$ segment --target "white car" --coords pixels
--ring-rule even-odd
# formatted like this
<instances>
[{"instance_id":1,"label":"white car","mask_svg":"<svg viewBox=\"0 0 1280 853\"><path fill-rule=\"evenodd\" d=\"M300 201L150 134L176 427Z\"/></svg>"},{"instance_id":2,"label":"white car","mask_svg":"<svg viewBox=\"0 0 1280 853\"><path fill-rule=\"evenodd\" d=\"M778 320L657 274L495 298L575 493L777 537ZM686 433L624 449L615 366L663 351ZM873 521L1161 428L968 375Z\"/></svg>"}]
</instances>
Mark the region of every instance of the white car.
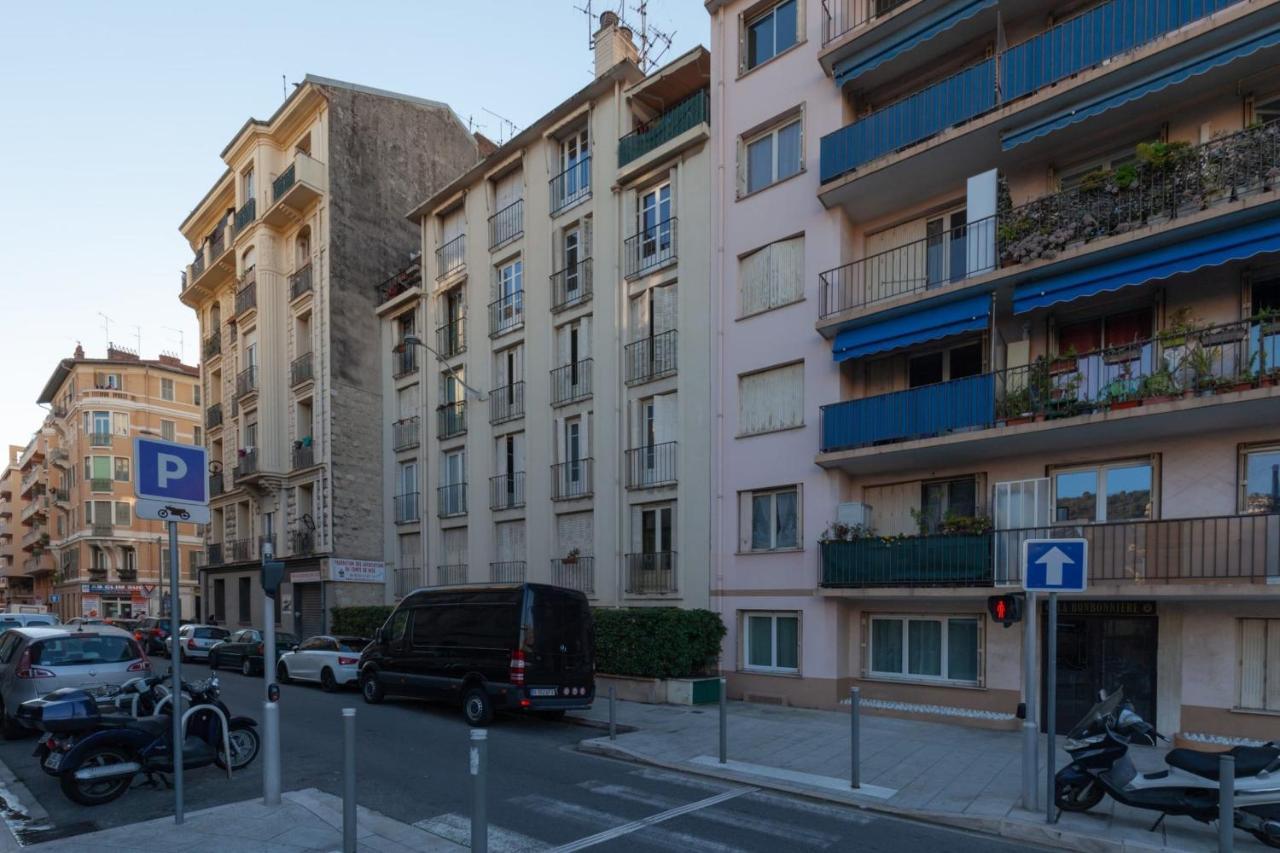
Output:
<instances>
[{"instance_id":1,"label":"white car","mask_svg":"<svg viewBox=\"0 0 1280 853\"><path fill-rule=\"evenodd\" d=\"M179 627L179 653L182 660L208 660L210 647L228 638L230 632L223 628L215 626L189 624ZM171 660L173 656L172 637L166 637L164 641L165 653Z\"/></svg>"},{"instance_id":2,"label":"white car","mask_svg":"<svg viewBox=\"0 0 1280 853\"><path fill-rule=\"evenodd\" d=\"M307 639L294 650L281 655L277 667L277 680L283 684L293 680L318 682L324 690L332 692L340 686L357 684L358 678L358 665L362 650L370 643L368 639L346 636L316 636Z\"/></svg>"}]
</instances>

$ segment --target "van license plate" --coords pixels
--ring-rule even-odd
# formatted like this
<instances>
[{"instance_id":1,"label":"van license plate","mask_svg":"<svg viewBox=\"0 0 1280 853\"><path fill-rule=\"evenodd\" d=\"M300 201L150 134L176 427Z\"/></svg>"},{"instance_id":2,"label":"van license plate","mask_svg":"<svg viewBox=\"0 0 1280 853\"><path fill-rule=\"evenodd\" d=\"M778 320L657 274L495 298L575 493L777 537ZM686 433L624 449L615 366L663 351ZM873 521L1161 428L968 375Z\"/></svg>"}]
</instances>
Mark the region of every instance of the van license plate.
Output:
<instances>
[{"instance_id":1,"label":"van license plate","mask_svg":"<svg viewBox=\"0 0 1280 853\"><path fill-rule=\"evenodd\" d=\"M46 758L44 762L45 767L52 770L57 770L60 766L63 755L61 752L51 752Z\"/></svg>"},{"instance_id":2,"label":"van license plate","mask_svg":"<svg viewBox=\"0 0 1280 853\"><path fill-rule=\"evenodd\" d=\"M556 694L556 688L531 688L529 692L531 696L540 697L554 697Z\"/></svg>"}]
</instances>

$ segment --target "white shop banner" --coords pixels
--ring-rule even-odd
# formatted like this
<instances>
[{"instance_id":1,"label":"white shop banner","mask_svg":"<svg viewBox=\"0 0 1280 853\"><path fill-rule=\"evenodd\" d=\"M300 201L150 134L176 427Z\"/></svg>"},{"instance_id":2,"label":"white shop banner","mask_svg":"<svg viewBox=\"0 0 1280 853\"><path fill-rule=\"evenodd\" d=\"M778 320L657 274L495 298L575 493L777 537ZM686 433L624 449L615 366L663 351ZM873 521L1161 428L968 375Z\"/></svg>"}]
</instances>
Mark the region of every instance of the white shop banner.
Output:
<instances>
[{"instance_id":1,"label":"white shop banner","mask_svg":"<svg viewBox=\"0 0 1280 853\"><path fill-rule=\"evenodd\" d=\"M378 583L385 583L386 571L386 564L382 561L354 560L344 559L331 559L330 564L330 576L333 581Z\"/></svg>"}]
</instances>

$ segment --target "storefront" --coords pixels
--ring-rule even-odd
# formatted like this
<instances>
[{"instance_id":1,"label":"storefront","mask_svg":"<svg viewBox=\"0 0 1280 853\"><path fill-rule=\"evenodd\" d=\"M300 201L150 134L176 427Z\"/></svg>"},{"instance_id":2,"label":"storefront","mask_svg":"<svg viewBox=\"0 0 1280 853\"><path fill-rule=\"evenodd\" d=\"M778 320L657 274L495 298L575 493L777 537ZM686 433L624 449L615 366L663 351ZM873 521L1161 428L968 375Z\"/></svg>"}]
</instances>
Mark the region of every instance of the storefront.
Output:
<instances>
[{"instance_id":1,"label":"storefront","mask_svg":"<svg viewBox=\"0 0 1280 853\"><path fill-rule=\"evenodd\" d=\"M149 590L141 584L103 583L87 583L80 585L79 596L79 615L91 618L122 619L138 618L149 613Z\"/></svg>"}]
</instances>

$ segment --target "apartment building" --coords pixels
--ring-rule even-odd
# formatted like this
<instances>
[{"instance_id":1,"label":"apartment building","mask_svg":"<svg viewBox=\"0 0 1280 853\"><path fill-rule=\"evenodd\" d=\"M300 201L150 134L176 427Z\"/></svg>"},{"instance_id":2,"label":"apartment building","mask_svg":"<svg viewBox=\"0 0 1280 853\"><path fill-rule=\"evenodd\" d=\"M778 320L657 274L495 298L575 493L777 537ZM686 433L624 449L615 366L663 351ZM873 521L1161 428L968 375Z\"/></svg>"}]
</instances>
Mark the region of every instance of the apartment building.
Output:
<instances>
[{"instance_id":1,"label":"apartment building","mask_svg":"<svg viewBox=\"0 0 1280 853\"><path fill-rule=\"evenodd\" d=\"M379 286L384 434L385 561L395 567L394 597L424 585L527 580L579 588L600 604L707 606L708 597L710 405L709 178L708 52L700 46L645 76L630 31L607 12L594 36L595 79L415 208L410 217L421 230L422 258Z\"/></svg>"},{"instance_id":2,"label":"apartment building","mask_svg":"<svg viewBox=\"0 0 1280 853\"><path fill-rule=\"evenodd\" d=\"M733 693L834 707L854 684L873 710L1010 727L1022 696L1022 627L1006 630L986 619L985 597L1021 583L1021 542L1037 536L1085 537L1090 547L1089 592L1060 601L1056 719L1069 727L1100 689L1120 687L1161 730L1265 738L1280 707L1280 314L1280 79L1280 9L1275 2L947 2L943 0L711 2L716 175L715 207L719 412L713 595L730 628L724 658Z\"/></svg>"},{"instance_id":3,"label":"apartment building","mask_svg":"<svg viewBox=\"0 0 1280 853\"><path fill-rule=\"evenodd\" d=\"M181 300L198 314L202 338L205 440L210 454L211 519L202 582L206 615L230 626L262 624L258 566L266 546L286 564L285 589L275 601L284 627L305 635L324 632L330 607L383 601L381 498L380 357L371 344L378 334L370 283L417 249L417 230L404 220L405 211L477 160L477 142L446 104L308 75L268 120L247 120L220 154L227 170L180 225L195 254L182 276Z\"/></svg>"},{"instance_id":4,"label":"apartment building","mask_svg":"<svg viewBox=\"0 0 1280 853\"><path fill-rule=\"evenodd\" d=\"M33 580L32 600L47 605L64 620L79 616L128 618L168 611L169 557L165 524L134 515L133 437L152 436L182 443L200 443L201 393L198 368L183 364L175 355L147 361L125 348L109 347L105 358L89 358L78 345L73 357L59 361L36 401L50 412L20 459L24 564L25 574ZM184 614L195 612L197 566L202 553L202 537L196 524L179 524L181 584L179 595Z\"/></svg>"},{"instance_id":5,"label":"apartment building","mask_svg":"<svg viewBox=\"0 0 1280 853\"><path fill-rule=\"evenodd\" d=\"M25 448L19 445L9 445L4 467L0 472L0 600L5 605L34 603L33 580L22 573L20 544L19 521L21 510L20 492L21 488L20 462Z\"/></svg>"}]
</instances>

